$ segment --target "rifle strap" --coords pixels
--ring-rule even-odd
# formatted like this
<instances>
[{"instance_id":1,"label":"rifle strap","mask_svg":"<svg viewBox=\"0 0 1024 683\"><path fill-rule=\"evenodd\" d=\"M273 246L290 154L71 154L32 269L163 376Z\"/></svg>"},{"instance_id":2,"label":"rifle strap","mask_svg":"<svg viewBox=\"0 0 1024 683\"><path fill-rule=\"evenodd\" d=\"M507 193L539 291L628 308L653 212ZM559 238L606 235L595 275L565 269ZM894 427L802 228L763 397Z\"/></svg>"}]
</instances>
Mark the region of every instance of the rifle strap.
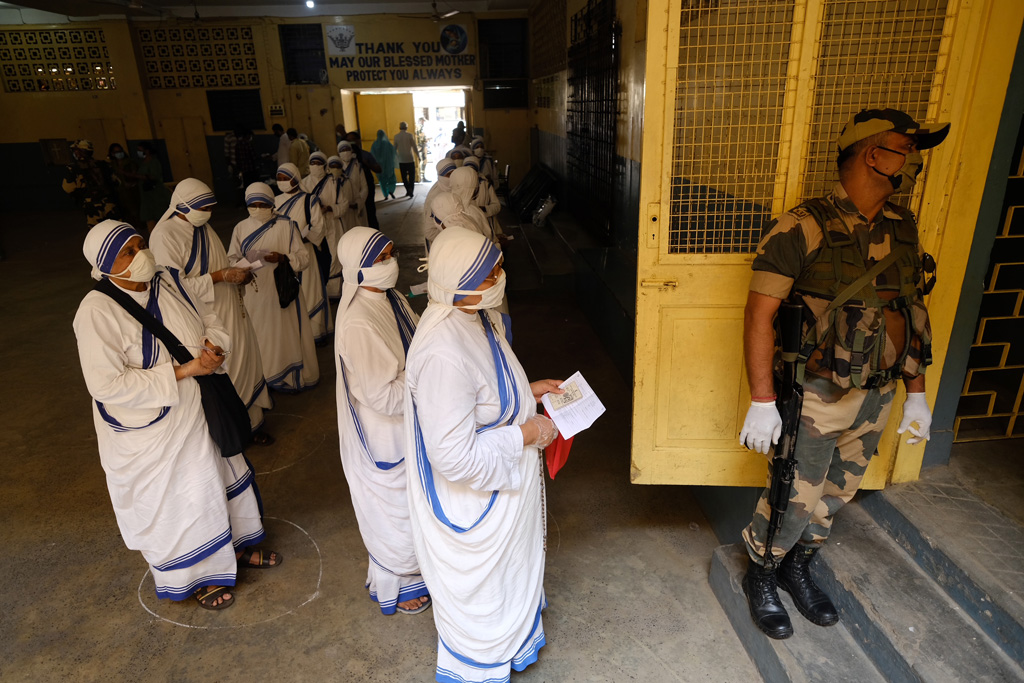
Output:
<instances>
[{"instance_id":1,"label":"rifle strap","mask_svg":"<svg viewBox=\"0 0 1024 683\"><path fill-rule=\"evenodd\" d=\"M876 277L902 257L909 248L909 245L901 244L894 249L884 258L838 294L827 307L824 313L826 315L848 301L851 297L873 281Z\"/></svg>"}]
</instances>

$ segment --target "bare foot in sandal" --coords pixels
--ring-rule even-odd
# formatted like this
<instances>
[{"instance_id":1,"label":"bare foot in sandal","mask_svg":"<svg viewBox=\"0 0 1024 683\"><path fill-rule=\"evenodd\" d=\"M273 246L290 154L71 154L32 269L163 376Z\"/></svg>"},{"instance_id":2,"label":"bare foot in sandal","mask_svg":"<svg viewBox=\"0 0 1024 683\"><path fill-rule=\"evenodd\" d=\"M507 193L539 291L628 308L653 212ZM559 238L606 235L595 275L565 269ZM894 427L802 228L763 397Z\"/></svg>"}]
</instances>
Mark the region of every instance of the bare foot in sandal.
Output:
<instances>
[{"instance_id":1,"label":"bare foot in sandal","mask_svg":"<svg viewBox=\"0 0 1024 683\"><path fill-rule=\"evenodd\" d=\"M405 613L418 613L424 610L430 602L429 595L396 604L399 610Z\"/></svg>"},{"instance_id":2,"label":"bare foot in sandal","mask_svg":"<svg viewBox=\"0 0 1024 683\"><path fill-rule=\"evenodd\" d=\"M210 610L220 610L231 606L234 601L233 595L229 592L230 588L226 586L205 586L195 591L193 595L202 608Z\"/></svg>"},{"instance_id":3,"label":"bare foot in sandal","mask_svg":"<svg viewBox=\"0 0 1024 683\"><path fill-rule=\"evenodd\" d=\"M250 547L236 553L236 558L239 568L272 568L281 564L283 560L283 556L274 551L265 551L261 549Z\"/></svg>"}]
</instances>

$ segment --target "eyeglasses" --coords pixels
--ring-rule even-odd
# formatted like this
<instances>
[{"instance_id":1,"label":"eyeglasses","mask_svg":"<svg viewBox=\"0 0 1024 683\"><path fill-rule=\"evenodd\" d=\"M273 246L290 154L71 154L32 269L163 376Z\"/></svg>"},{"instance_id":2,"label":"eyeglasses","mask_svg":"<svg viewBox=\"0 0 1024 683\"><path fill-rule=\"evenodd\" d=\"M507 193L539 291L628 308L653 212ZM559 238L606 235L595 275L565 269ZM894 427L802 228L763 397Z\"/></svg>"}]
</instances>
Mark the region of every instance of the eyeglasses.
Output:
<instances>
[{"instance_id":1,"label":"eyeglasses","mask_svg":"<svg viewBox=\"0 0 1024 683\"><path fill-rule=\"evenodd\" d=\"M388 260L393 258L396 259L400 256L400 251L397 247L393 247L389 253L382 252L373 263L381 263Z\"/></svg>"}]
</instances>

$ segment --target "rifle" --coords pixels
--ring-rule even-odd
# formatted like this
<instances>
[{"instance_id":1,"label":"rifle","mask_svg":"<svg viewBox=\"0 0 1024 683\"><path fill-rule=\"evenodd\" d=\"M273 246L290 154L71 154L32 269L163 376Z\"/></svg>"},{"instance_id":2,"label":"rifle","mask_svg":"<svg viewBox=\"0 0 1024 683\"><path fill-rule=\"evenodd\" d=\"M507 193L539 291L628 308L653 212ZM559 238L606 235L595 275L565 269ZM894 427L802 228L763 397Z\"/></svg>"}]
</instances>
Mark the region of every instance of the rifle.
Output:
<instances>
[{"instance_id":1,"label":"rifle","mask_svg":"<svg viewBox=\"0 0 1024 683\"><path fill-rule=\"evenodd\" d=\"M782 421L782 430L779 441L774 449L771 465L772 478L768 498L770 517L765 541L764 564L767 569L775 570L777 563L772 552L774 537L782 525L791 493L797 462L794 458L797 434L802 409L803 389L796 379L802 327L802 304L784 301L779 309L780 336L783 366L776 402Z\"/></svg>"}]
</instances>

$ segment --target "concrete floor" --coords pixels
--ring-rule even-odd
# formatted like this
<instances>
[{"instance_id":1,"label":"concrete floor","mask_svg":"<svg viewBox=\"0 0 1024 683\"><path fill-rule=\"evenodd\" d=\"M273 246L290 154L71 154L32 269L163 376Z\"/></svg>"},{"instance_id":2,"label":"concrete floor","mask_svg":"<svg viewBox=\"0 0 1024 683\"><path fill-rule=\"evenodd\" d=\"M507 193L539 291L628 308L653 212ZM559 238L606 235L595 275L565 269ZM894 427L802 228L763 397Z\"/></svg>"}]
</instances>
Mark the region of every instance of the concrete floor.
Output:
<instances>
[{"instance_id":1,"label":"concrete floor","mask_svg":"<svg viewBox=\"0 0 1024 683\"><path fill-rule=\"evenodd\" d=\"M367 558L358 533L338 455L332 350L320 348L321 386L297 396L280 396L266 423L278 444L250 451L266 507L269 546L285 554L280 570L240 574L235 606L224 612L206 612L189 602L156 601L143 557L124 548L111 510L98 457L88 397L80 371L71 323L79 301L92 285L80 248L84 233L76 211L5 215L7 260L0 262L3 413L0 441L3 464L0 527L4 579L0 594L0 679L7 681L433 681L436 641L432 615L382 617L363 587ZM537 663L512 681L747 681L760 679L707 584L710 556L718 543L686 487L638 487L629 484L629 391L573 302L572 293L517 294L511 301L517 352L530 377L566 376L581 369L602 398L609 412L576 441L568 466L548 485L549 529L546 588L550 606L544 615L548 641ZM425 279L413 270L420 240L418 223L425 186L419 185L415 199L379 203L382 226L404 248L402 286ZM242 212L221 206L213 221L224 238Z\"/></svg>"}]
</instances>

